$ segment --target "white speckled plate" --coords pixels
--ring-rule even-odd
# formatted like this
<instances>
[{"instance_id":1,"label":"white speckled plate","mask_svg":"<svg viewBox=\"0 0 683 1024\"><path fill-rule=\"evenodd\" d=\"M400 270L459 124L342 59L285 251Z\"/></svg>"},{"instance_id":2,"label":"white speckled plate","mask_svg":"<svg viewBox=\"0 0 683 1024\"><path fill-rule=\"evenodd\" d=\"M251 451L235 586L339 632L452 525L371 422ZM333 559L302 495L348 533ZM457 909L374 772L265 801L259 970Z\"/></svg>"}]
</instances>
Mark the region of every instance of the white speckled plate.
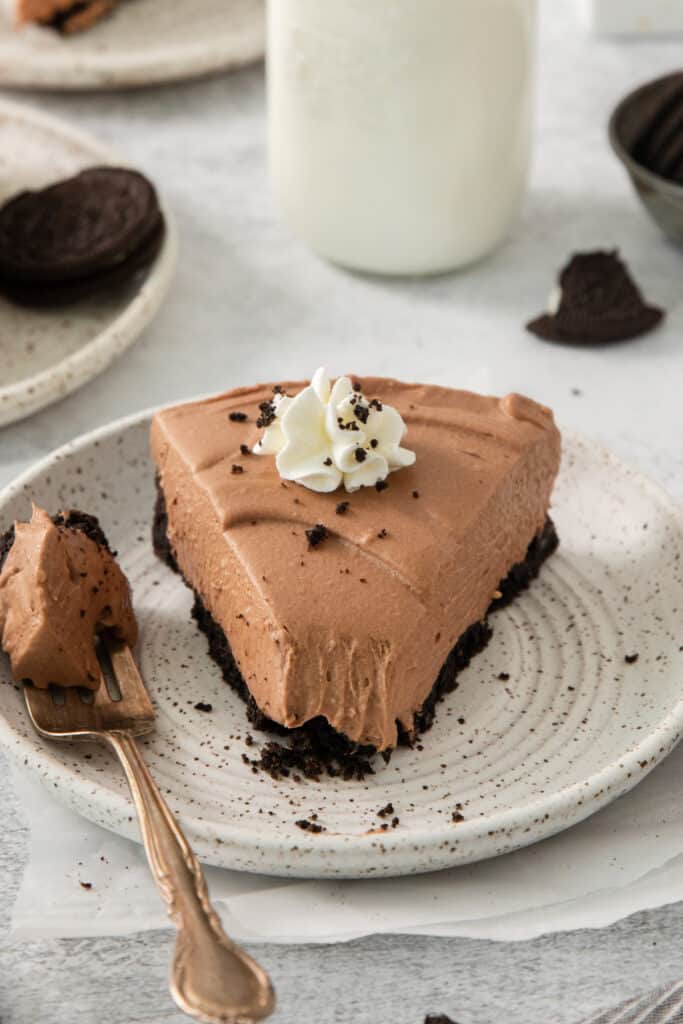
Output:
<instances>
[{"instance_id":1,"label":"white speckled plate","mask_svg":"<svg viewBox=\"0 0 683 1024\"><path fill-rule=\"evenodd\" d=\"M222 680L190 615L191 597L177 576L154 558L149 539L154 491L152 467L147 452L149 417L146 413L87 436L46 459L0 495L0 524L28 515L30 497L51 510L76 505L100 516L132 582L141 626L140 665L158 709L158 730L143 743L146 759L201 857L208 863L281 875L362 877L420 872L489 857L549 836L583 819L635 785L677 743L683 727L683 526L681 515L661 491L604 450L568 437L553 512L563 544L528 592L494 616L494 639L461 676L459 688L440 705L435 726L423 738L422 749L400 750L365 783L328 780L298 783L253 773L241 758L259 747L247 747L244 706ZM20 690L11 683L7 661L0 656L0 739L14 757L64 801L99 824L135 839L138 833L122 773L104 749L44 742L28 726ZM381 834L377 811L390 801L401 823ZM315 813L326 830L317 836L300 830L294 822ZM193 709L199 700L214 705L210 714ZM452 821L457 804L462 805L463 822ZM627 665L624 656L638 653L637 662Z\"/></svg>"},{"instance_id":2,"label":"white speckled plate","mask_svg":"<svg viewBox=\"0 0 683 1024\"><path fill-rule=\"evenodd\" d=\"M177 251L176 229L168 208L164 208L167 230L163 246L152 267L128 283L57 310L32 310L15 305L0 296L0 427L27 416L77 389L104 369L136 340L158 309L167 292L175 266ZM96 164L123 164L121 158L90 137L53 118L25 106L0 100L0 204L22 189L43 186Z\"/></svg>"},{"instance_id":3,"label":"white speckled plate","mask_svg":"<svg viewBox=\"0 0 683 1024\"><path fill-rule=\"evenodd\" d=\"M71 36L63 36L50 29L31 25L18 30L3 15L0 1L0 85L7 87L37 87L57 90L80 89L103 89L139 86L187 78L246 65L263 57L265 45L264 0L179 0L125 0L111 15L87 31Z\"/></svg>"}]
</instances>

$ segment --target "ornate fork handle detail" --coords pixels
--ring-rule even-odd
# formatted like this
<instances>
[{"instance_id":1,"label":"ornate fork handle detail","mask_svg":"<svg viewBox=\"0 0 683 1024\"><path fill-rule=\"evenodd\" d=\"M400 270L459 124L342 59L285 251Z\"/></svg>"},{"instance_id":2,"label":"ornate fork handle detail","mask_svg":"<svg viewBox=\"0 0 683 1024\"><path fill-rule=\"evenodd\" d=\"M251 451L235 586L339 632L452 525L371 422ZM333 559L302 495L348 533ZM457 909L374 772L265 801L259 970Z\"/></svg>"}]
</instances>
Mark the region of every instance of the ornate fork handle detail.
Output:
<instances>
[{"instance_id":1,"label":"ornate fork handle detail","mask_svg":"<svg viewBox=\"0 0 683 1024\"><path fill-rule=\"evenodd\" d=\"M117 754L125 771L138 813L144 843L150 867L178 933L171 973L171 992L177 1004L185 1013L207 1024L252 1024L267 1017L274 1009L274 993L267 974L225 935L218 916L210 904L207 886L199 863L150 774L134 739L123 733L108 732L101 734Z\"/></svg>"}]
</instances>

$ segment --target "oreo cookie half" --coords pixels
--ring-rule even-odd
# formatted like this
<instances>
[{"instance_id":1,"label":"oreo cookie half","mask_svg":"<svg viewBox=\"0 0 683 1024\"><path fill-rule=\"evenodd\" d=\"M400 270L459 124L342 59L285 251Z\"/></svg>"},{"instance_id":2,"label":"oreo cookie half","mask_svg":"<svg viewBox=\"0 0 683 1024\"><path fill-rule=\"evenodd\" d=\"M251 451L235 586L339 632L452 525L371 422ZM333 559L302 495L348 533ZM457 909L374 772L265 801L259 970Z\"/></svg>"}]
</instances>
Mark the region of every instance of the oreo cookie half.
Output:
<instances>
[{"instance_id":1,"label":"oreo cookie half","mask_svg":"<svg viewBox=\"0 0 683 1024\"><path fill-rule=\"evenodd\" d=\"M142 174L128 169L111 167L96 167L41 190L23 192L9 200L0 210L0 279L23 285L55 284L84 278L121 265L157 230L162 217L154 187Z\"/></svg>"},{"instance_id":2,"label":"oreo cookie half","mask_svg":"<svg viewBox=\"0 0 683 1024\"><path fill-rule=\"evenodd\" d=\"M0 292L16 304L32 308L58 308L80 300L102 291L113 290L128 282L152 263L160 251L165 234L165 224L162 218L153 234L122 263L118 265L90 276L55 284L32 285L0 280Z\"/></svg>"},{"instance_id":3,"label":"oreo cookie half","mask_svg":"<svg viewBox=\"0 0 683 1024\"><path fill-rule=\"evenodd\" d=\"M556 299L549 311L526 324L528 331L547 341L581 344L598 344L624 340L644 334L657 326L665 315L663 310L647 304L617 252L598 251L574 255L560 273Z\"/></svg>"}]
</instances>

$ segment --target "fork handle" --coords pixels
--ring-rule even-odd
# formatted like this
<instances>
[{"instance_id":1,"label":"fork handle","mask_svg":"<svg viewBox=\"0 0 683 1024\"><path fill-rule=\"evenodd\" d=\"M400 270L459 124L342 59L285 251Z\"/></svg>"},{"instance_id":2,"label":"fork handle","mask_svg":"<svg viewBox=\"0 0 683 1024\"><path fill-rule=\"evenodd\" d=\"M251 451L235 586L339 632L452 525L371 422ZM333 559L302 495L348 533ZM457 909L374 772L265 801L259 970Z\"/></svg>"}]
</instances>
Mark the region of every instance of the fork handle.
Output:
<instances>
[{"instance_id":1,"label":"fork handle","mask_svg":"<svg viewBox=\"0 0 683 1024\"><path fill-rule=\"evenodd\" d=\"M178 932L171 972L170 989L175 1002L185 1013L207 1024L251 1024L268 1016L274 1008L274 993L268 976L252 959L225 935L219 919L210 902L206 882L199 863L152 777L132 736L125 733L109 732L103 735L118 756L124 769L136 807L150 868Z\"/></svg>"}]
</instances>

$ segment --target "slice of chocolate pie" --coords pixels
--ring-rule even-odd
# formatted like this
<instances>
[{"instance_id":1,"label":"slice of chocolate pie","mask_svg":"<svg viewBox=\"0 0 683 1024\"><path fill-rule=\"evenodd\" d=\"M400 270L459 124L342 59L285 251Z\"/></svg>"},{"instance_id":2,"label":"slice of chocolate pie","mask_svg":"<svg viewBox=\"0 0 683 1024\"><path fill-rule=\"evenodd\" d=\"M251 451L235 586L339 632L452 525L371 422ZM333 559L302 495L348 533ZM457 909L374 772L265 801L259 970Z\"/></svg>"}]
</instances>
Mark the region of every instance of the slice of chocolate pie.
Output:
<instances>
[{"instance_id":1,"label":"slice of chocolate pie","mask_svg":"<svg viewBox=\"0 0 683 1024\"><path fill-rule=\"evenodd\" d=\"M338 380L332 389L320 370L309 386L299 383L241 388L210 399L166 409L154 417L150 443L160 486L154 533L156 551L179 570L196 597L195 614L226 677L248 702L254 722L286 731L297 742L315 735L317 754L385 751L431 724L436 699L454 686L456 673L488 639L487 611L510 599L529 582L558 542L547 511L560 457L560 438L551 411L518 394L499 399L450 389L377 378Z\"/></svg>"}]
</instances>

